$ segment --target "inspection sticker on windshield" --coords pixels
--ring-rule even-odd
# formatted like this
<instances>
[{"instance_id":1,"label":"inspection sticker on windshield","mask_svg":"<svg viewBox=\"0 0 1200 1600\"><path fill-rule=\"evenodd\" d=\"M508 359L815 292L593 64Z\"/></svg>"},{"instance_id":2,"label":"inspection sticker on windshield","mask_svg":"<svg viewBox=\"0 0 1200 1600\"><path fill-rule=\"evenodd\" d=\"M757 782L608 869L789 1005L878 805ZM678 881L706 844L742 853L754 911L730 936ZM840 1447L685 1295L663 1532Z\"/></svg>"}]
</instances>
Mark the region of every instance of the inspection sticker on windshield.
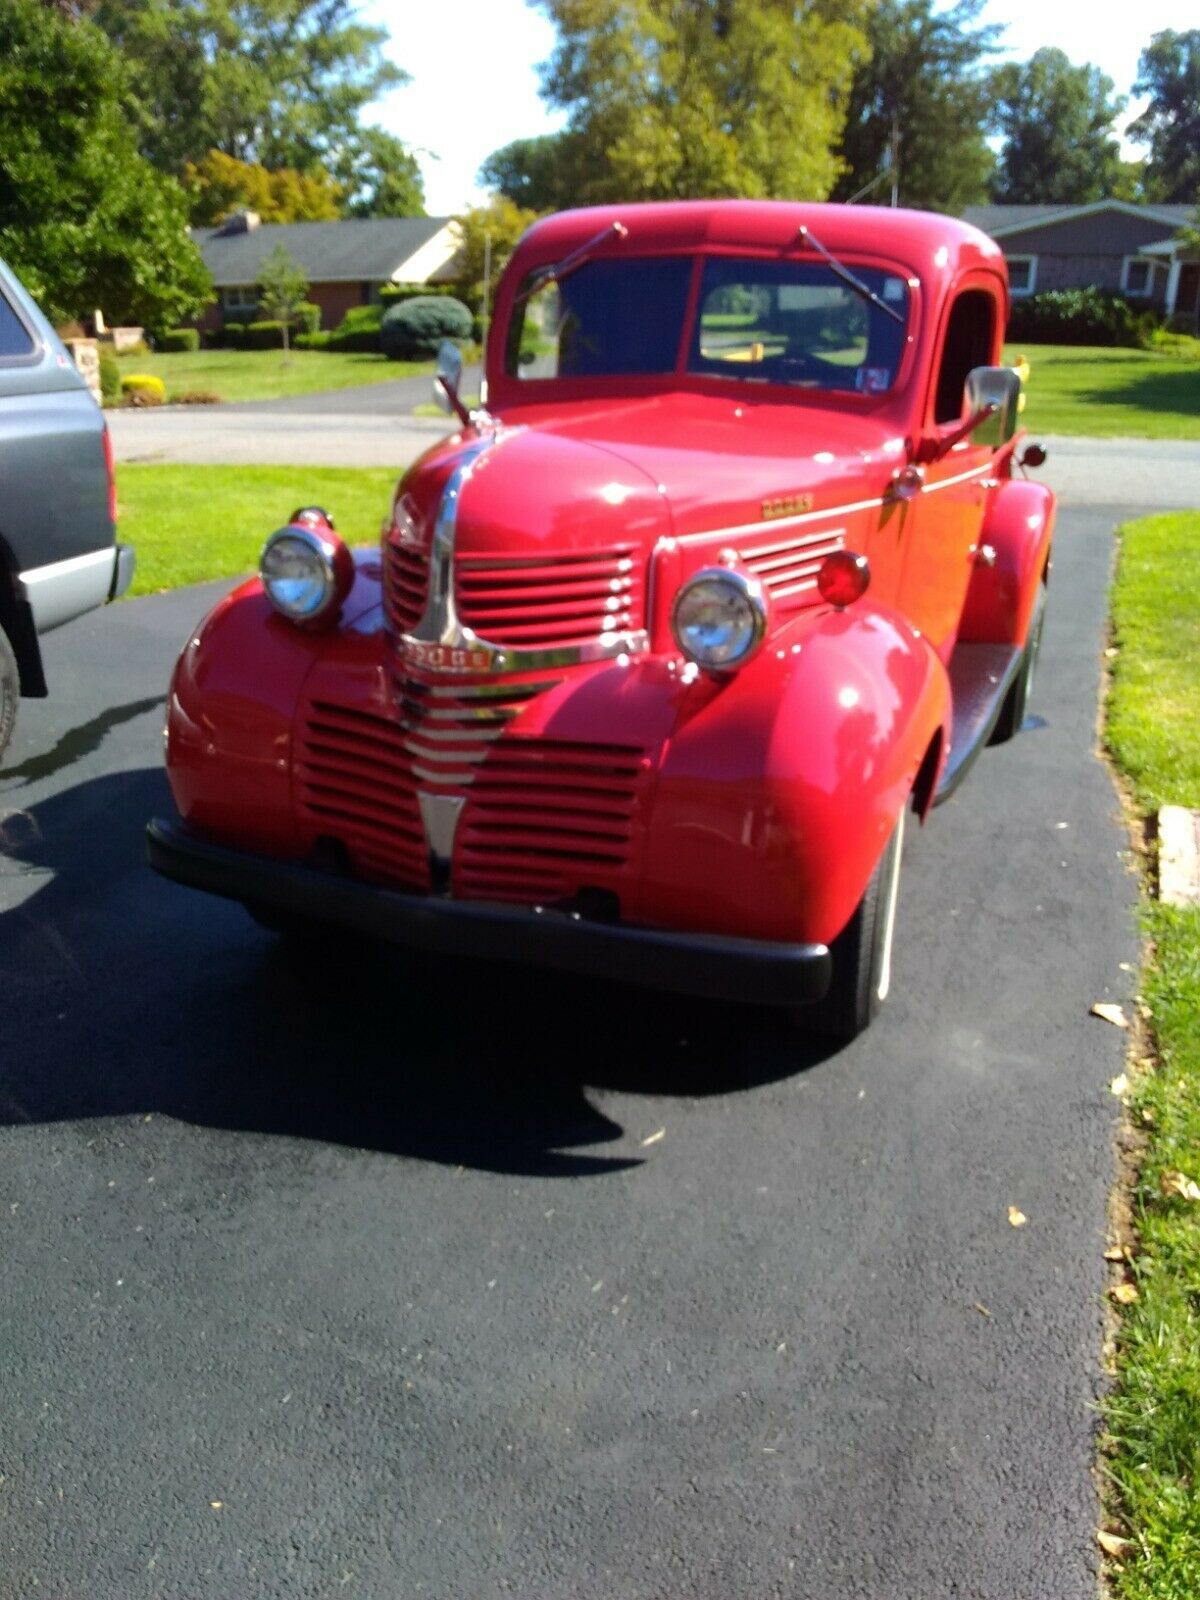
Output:
<instances>
[{"instance_id":1,"label":"inspection sticker on windshield","mask_svg":"<svg viewBox=\"0 0 1200 1600\"><path fill-rule=\"evenodd\" d=\"M881 367L867 367L859 369L857 376L858 387L865 393L874 394L885 392L890 387L890 369Z\"/></svg>"}]
</instances>

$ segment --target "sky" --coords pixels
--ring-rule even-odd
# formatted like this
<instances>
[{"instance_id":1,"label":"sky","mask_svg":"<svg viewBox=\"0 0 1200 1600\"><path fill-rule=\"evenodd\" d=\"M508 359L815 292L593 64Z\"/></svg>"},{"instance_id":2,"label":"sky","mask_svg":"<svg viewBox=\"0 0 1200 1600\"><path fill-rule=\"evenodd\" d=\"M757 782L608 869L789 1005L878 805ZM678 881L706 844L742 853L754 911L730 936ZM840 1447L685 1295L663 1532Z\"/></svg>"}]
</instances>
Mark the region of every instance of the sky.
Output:
<instances>
[{"instance_id":1,"label":"sky","mask_svg":"<svg viewBox=\"0 0 1200 1600\"><path fill-rule=\"evenodd\" d=\"M478 167L491 151L515 139L552 131L563 119L547 110L539 97L537 68L553 48L554 32L549 20L525 0L451 0L444 12L439 4L409 4L402 9L397 0L366 0L361 15L391 32L388 54L411 75L412 82L382 99L369 115L414 148L422 168L430 215L448 215L484 198L476 183ZM1118 93L1128 94L1136 73L1139 53L1154 32L1167 28L1184 29L1195 25L1194 0L1147 0L1120 6L1089 0L988 0L983 19L1007 24L1006 52L996 59L1023 60L1044 45L1058 46L1074 61L1097 64L1114 80Z\"/></svg>"}]
</instances>

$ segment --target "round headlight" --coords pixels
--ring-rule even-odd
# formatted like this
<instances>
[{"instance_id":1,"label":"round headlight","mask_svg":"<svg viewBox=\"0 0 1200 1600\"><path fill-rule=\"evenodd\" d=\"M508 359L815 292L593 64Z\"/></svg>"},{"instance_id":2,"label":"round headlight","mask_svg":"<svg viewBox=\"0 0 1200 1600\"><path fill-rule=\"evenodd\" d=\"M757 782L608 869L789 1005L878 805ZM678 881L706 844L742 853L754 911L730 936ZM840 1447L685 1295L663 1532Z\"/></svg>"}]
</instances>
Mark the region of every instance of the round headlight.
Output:
<instances>
[{"instance_id":1,"label":"round headlight","mask_svg":"<svg viewBox=\"0 0 1200 1600\"><path fill-rule=\"evenodd\" d=\"M345 545L331 529L319 530L312 525L294 524L279 530L266 542L260 562L260 572L265 592L276 609L294 622L311 622L325 616L343 600L353 578L353 561Z\"/></svg>"},{"instance_id":2,"label":"round headlight","mask_svg":"<svg viewBox=\"0 0 1200 1600\"><path fill-rule=\"evenodd\" d=\"M720 567L702 569L681 587L672 609L672 629L681 652L706 670L736 669L750 659L762 643L767 623L767 603L762 583L738 571Z\"/></svg>"}]
</instances>

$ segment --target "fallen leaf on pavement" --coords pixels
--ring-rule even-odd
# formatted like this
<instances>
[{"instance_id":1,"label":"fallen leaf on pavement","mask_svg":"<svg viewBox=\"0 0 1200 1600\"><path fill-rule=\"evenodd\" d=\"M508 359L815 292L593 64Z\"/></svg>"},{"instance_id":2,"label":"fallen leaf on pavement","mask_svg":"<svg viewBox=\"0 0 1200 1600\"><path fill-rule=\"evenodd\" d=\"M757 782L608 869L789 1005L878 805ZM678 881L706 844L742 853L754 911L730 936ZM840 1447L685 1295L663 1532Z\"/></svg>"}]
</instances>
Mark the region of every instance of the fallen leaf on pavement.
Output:
<instances>
[{"instance_id":1,"label":"fallen leaf on pavement","mask_svg":"<svg viewBox=\"0 0 1200 1600\"><path fill-rule=\"evenodd\" d=\"M1115 1262L1126 1260L1126 1251L1124 1247L1118 1244L1108 1246L1104 1253L1104 1258L1106 1261Z\"/></svg>"},{"instance_id":2,"label":"fallen leaf on pavement","mask_svg":"<svg viewBox=\"0 0 1200 1600\"><path fill-rule=\"evenodd\" d=\"M642 1140L641 1144L643 1148L653 1145L662 1140L665 1136L665 1128L660 1128L659 1130Z\"/></svg>"},{"instance_id":3,"label":"fallen leaf on pavement","mask_svg":"<svg viewBox=\"0 0 1200 1600\"><path fill-rule=\"evenodd\" d=\"M1127 1074L1123 1072L1112 1079L1109 1085L1110 1093L1118 1097L1124 1096L1127 1092L1129 1088L1129 1080Z\"/></svg>"},{"instance_id":4,"label":"fallen leaf on pavement","mask_svg":"<svg viewBox=\"0 0 1200 1600\"><path fill-rule=\"evenodd\" d=\"M220 1500L212 1500L210 1503L210 1507L215 1510L219 1510L223 1508L224 1503Z\"/></svg>"},{"instance_id":5,"label":"fallen leaf on pavement","mask_svg":"<svg viewBox=\"0 0 1200 1600\"><path fill-rule=\"evenodd\" d=\"M1106 1554L1115 1558L1120 1558L1133 1548L1133 1541L1102 1529L1096 1532L1097 1541Z\"/></svg>"},{"instance_id":6,"label":"fallen leaf on pavement","mask_svg":"<svg viewBox=\"0 0 1200 1600\"><path fill-rule=\"evenodd\" d=\"M1116 1026L1124 1029L1128 1027L1128 1022L1120 1005L1107 1002L1096 1002L1090 1008L1090 1013Z\"/></svg>"},{"instance_id":7,"label":"fallen leaf on pavement","mask_svg":"<svg viewBox=\"0 0 1200 1600\"><path fill-rule=\"evenodd\" d=\"M1161 1193L1168 1198L1173 1195L1189 1201L1200 1201L1200 1184L1183 1173L1175 1171L1167 1171L1160 1176L1159 1185Z\"/></svg>"},{"instance_id":8,"label":"fallen leaf on pavement","mask_svg":"<svg viewBox=\"0 0 1200 1600\"><path fill-rule=\"evenodd\" d=\"M1009 1223L1012 1227L1017 1228L1024 1226L1028 1220L1025 1214L1016 1207L1009 1205L1007 1214Z\"/></svg>"},{"instance_id":9,"label":"fallen leaf on pavement","mask_svg":"<svg viewBox=\"0 0 1200 1600\"><path fill-rule=\"evenodd\" d=\"M974 1309L983 1316L990 1318L993 1314L985 1305L980 1302L974 1302Z\"/></svg>"},{"instance_id":10,"label":"fallen leaf on pavement","mask_svg":"<svg viewBox=\"0 0 1200 1600\"><path fill-rule=\"evenodd\" d=\"M1131 1283L1121 1283L1112 1287L1109 1292L1113 1300L1122 1305L1134 1304L1139 1298L1139 1290Z\"/></svg>"}]
</instances>

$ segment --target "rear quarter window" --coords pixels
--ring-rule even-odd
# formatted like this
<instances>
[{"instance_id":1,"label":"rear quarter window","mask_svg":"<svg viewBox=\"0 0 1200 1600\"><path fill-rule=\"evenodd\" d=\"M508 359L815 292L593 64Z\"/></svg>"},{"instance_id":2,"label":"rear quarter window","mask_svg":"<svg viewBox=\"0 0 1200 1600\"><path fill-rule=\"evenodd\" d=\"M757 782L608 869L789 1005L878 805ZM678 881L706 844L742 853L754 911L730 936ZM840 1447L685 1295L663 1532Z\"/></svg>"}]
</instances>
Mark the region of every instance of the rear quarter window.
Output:
<instances>
[{"instance_id":1,"label":"rear quarter window","mask_svg":"<svg viewBox=\"0 0 1200 1600\"><path fill-rule=\"evenodd\" d=\"M0 361L28 357L34 349L34 341L27 327L2 293L0 293Z\"/></svg>"}]
</instances>

